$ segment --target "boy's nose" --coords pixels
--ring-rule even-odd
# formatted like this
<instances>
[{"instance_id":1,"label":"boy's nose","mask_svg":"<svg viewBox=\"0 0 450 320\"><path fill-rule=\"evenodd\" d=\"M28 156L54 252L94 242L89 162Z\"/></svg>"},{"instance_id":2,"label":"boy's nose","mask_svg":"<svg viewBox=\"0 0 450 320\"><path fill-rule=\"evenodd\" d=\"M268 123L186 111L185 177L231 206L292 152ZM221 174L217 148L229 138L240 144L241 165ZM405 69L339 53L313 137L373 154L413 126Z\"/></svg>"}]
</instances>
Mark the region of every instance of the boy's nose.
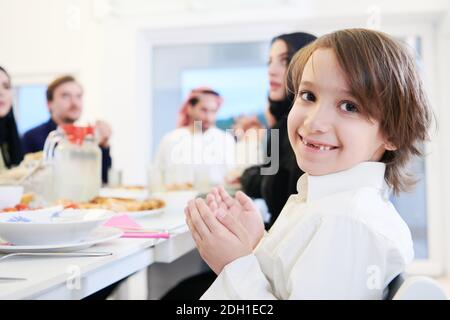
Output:
<instances>
[{"instance_id":1,"label":"boy's nose","mask_svg":"<svg viewBox=\"0 0 450 320\"><path fill-rule=\"evenodd\" d=\"M331 111L322 105L319 105L314 108L311 108L306 118L305 122L305 126L312 132L326 132L330 129L331 125L330 117L331 115L330 113Z\"/></svg>"}]
</instances>

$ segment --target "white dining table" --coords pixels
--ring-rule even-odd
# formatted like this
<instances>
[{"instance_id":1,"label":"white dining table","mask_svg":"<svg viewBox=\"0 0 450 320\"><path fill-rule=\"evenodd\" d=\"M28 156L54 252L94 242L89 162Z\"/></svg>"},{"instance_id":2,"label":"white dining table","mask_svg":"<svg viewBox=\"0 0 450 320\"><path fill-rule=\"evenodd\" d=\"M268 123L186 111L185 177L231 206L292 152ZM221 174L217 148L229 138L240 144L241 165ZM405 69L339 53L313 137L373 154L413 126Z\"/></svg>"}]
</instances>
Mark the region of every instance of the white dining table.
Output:
<instances>
[{"instance_id":1,"label":"white dining table","mask_svg":"<svg viewBox=\"0 0 450 320\"><path fill-rule=\"evenodd\" d=\"M171 235L169 239L144 239L120 238L95 245L79 252L111 252L110 256L94 257L37 257L21 256L9 258L0 262L0 277L23 278L27 280L0 280L0 300L37 299L82 299L118 281L145 269L154 263L171 263L187 253L195 249L195 244L185 223L185 218L182 210L184 203L168 206L166 211L160 215L139 219L138 222L145 227L170 229Z\"/></svg>"}]
</instances>

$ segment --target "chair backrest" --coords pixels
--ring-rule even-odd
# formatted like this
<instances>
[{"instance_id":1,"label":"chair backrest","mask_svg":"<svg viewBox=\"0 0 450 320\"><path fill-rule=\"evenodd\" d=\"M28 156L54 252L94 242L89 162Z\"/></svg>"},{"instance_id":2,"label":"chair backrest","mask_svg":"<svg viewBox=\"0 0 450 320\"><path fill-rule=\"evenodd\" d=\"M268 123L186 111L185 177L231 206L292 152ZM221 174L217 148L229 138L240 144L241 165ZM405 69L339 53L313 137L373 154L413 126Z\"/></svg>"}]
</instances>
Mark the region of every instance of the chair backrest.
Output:
<instances>
[{"instance_id":1,"label":"chair backrest","mask_svg":"<svg viewBox=\"0 0 450 320\"><path fill-rule=\"evenodd\" d=\"M439 283L433 279L429 277L423 276L410 276L406 277L405 275L401 274L392 281L389 286L389 291L387 299L392 300L446 300L448 299L445 292Z\"/></svg>"}]
</instances>

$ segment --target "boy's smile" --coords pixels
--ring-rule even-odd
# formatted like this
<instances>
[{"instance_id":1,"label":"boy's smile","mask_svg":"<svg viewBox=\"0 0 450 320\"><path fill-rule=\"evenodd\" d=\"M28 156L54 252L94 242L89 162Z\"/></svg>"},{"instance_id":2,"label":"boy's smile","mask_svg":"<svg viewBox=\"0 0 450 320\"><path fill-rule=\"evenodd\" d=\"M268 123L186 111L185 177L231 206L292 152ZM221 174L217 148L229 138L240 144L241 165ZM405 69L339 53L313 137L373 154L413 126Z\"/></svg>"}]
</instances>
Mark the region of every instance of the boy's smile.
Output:
<instances>
[{"instance_id":1,"label":"boy's smile","mask_svg":"<svg viewBox=\"0 0 450 320\"><path fill-rule=\"evenodd\" d=\"M386 150L386 144L379 128L379 122L373 119L369 120L360 111L359 103L354 97L347 83L346 76L339 64L335 55L331 49L318 49L311 56L305 66L297 96L293 107L289 115L288 122L289 139L296 155L298 165L304 171L312 175L323 175L348 169L364 161L379 161Z\"/></svg>"},{"instance_id":2,"label":"boy's smile","mask_svg":"<svg viewBox=\"0 0 450 320\"><path fill-rule=\"evenodd\" d=\"M329 144L325 142L319 140L315 140L304 137L299 133L300 134L298 134L305 147L305 152L318 152L331 151L335 150L340 147L333 145Z\"/></svg>"}]
</instances>

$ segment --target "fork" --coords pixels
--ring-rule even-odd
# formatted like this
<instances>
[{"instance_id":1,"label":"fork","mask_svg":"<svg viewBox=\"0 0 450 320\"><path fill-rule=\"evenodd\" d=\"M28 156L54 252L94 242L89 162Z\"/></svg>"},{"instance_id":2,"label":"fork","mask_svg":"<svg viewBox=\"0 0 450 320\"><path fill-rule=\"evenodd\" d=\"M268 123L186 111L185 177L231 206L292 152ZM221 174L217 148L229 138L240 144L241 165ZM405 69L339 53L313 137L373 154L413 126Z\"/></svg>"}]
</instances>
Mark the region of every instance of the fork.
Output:
<instances>
[{"instance_id":1,"label":"fork","mask_svg":"<svg viewBox=\"0 0 450 320\"><path fill-rule=\"evenodd\" d=\"M47 256L68 257L98 257L109 256L113 254L112 252L23 252L21 253L14 253L8 254L2 257L0 257L0 261L5 260L12 257L21 256Z\"/></svg>"}]
</instances>

